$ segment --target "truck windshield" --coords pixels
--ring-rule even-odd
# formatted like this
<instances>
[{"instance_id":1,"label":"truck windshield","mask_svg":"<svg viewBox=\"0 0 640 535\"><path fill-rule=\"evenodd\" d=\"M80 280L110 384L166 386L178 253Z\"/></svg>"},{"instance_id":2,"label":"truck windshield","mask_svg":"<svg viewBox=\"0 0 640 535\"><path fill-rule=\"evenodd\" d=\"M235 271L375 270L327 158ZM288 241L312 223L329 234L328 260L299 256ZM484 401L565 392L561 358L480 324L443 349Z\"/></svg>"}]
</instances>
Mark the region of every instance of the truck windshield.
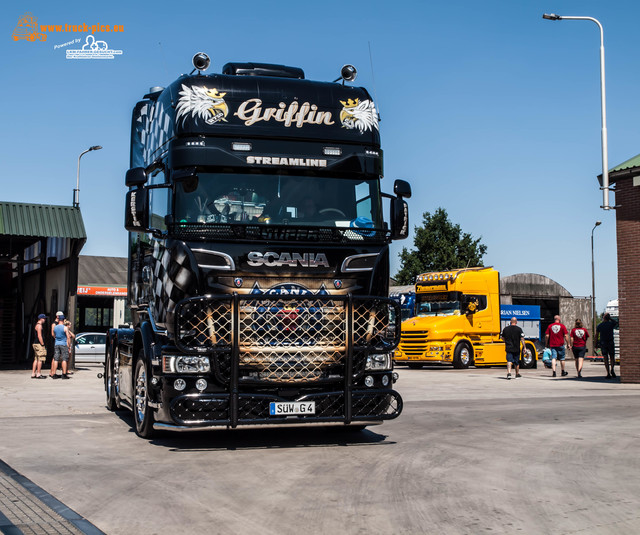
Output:
<instances>
[{"instance_id":1,"label":"truck windshield","mask_svg":"<svg viewBox=\"0 0 640 535\"><path fill-rule=\"evenodd\" d=\"M431 296L427 295L423 296L420 296L417 307L417 316L434 316L453 315L460 314L460 300L448 301L437 301L439 300L432 301L430 300Z\"/></svg>"},{"instance_id":2,"label":"truck windshield","mask_svg":"<svg viewBox=\"0 0 640 535\"><path fill-rule=\"evenodd\" d=\"M323 226L354 227L382 229L381 199L378 180L361 180L306 176L199 172L197 176L192 176L175 184L174 218L177 223L197 223L214 224L218 223L277 224L303 226Z\"/></svg>"}]
</instances>

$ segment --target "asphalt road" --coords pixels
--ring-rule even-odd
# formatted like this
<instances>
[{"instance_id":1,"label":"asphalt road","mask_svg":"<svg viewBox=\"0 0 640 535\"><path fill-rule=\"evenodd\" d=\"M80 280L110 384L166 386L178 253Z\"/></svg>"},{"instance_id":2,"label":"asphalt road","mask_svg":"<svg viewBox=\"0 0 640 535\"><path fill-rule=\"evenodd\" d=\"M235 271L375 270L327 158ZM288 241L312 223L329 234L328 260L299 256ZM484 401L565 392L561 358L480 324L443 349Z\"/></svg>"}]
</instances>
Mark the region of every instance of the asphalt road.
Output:
<instances>
[{"instance_id":1,"label":"asphalt road","mask_svg":"<svg viewBox=\"0 0 640 535\"><path fill-rule=\"evenodd\" d=\"M503 369L399 369L400 379L396 386L405 399L404 412L398 419L360 432L316 428L247 430L161 434L150 443L135 436L129 413L109 413L104 407L103 383L95 377L101 366L82 367L69 381L31 380L28 371L0 371L0 459L109 535L174 533L217 534L433 533L438 534L516 533L533 534L640 534L640 386L604 380L603 365L588 363L582 381L572 371L569 377L552 379L548 370L524 370L523 378L506 381Z\"/></svg>"}]
</instances>

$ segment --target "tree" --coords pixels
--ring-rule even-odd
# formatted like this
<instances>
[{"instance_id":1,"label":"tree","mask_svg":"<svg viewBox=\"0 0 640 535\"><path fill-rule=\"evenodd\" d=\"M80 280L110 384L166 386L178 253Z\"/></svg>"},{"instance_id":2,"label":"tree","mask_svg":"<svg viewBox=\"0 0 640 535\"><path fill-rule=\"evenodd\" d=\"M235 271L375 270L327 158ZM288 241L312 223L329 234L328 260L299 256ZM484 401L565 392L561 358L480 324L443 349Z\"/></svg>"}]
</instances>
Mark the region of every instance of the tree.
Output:
<instances>
[{"instance_id":1,"label":"tree","mask_svg":"<svg viewBox=\"0 0 640 535\"><path fill-rule=\"evenodd\" d=\"M400 285L413 284L417 275L426 272L447 270L475 266L483 266L482 258L486 252L487 246L481 243L479 238L474 240L471 234L462 232L460 226L451 222L445 209L440 207L432 214L426 211L423 215L423 227L415 227L414 250L409 251L405 247L399 255L401 260L401 268L395 278Z\"/></svg>"}]
</instances>

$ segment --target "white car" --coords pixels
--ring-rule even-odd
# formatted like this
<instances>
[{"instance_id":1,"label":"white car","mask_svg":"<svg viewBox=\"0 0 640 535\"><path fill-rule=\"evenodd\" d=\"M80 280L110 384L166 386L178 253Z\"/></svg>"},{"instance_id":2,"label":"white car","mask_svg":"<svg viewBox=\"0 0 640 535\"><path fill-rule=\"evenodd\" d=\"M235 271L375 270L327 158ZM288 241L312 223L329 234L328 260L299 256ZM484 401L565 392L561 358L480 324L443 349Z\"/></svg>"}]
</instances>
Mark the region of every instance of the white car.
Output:
<instances>
[{"instance_id":1,"label":"white car","mask_svg":"<svg viewBox=\"0 0 640 535\"><path fill-rule=\"evenodd\" d=\"M100 363L104 363L105 357L106 333L97 333L89 332L87 333L80 333L76 335L75 342L75 362L78 363L91 362Z\"/></svg>"}]
</instances>

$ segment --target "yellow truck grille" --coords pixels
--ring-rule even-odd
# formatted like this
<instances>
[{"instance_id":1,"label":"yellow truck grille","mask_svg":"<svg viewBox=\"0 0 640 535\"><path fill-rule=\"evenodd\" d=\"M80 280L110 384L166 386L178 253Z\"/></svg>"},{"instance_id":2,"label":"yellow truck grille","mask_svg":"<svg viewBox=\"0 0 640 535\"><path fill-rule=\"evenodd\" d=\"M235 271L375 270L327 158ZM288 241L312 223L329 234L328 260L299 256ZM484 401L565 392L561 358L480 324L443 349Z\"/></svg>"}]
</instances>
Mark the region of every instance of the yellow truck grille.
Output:
<instances>
[{"instance_id":1,"label":"yellow truck grille","mask_svg":"<svg viewBox=\"0 0 640 535\"><path fill-rule=\"evenodd\" d=\"M428 331L414 331L412 332L402 332L399 348L406 356L421 356L427 349L427 339Z\"/></svg>"}]
</instances>

